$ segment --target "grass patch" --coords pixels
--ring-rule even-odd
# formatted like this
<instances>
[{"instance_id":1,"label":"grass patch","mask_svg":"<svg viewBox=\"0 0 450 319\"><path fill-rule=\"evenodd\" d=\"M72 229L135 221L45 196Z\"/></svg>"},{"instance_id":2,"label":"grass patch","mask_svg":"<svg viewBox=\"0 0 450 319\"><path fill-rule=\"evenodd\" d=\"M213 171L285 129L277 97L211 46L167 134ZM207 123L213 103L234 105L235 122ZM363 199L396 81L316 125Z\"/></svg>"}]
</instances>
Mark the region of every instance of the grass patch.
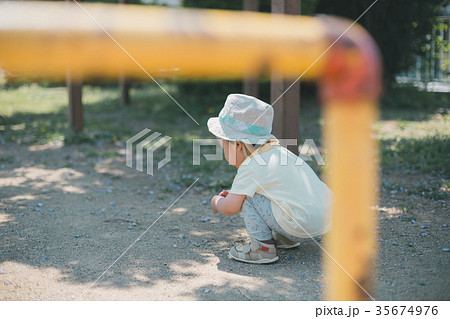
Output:
<instances>
[{"instance_id":1,"label":"grass patch","mask_svg":"<svg viewBox=\"0 0 450 319\"><path fill-rule=\"evenodd\" d=\"M450 130L448 129L450 122L450 117L446 110L448 109L428 111L426 118L423 117L423 112L417 111L383 108L381 120L377 123L376 128L380 144L380 149L382 165L384 171L396 170L413 172L415 171L429 174L449 176L450 172L450 168L447 164L450 159ZM407 117L413 117L411 120L395 119L400 114L408 114ZM419 119L413 118L414 114L418 114Z\"/></svg>"},{"instance_id":2,"label":"grass patch","mask_svg":"<svg viewBox=\"0 0 450 319\"><path fill-rule=\"evenodd\" d=\"M439 174L448 176L450 173L450 168L448 164L450 160L449 156L450 152L450 136L446 135L439 135L416 139L410 138L393 138L381 140L381 156L383 169L388 170L393 170L398 169L406 171L421 171L427 173Z\"/></svg>"},{"instance_id":3,"label":"grass patch","mask_svg":"<svg viewBox=\"0 0 450 319\"><path fill-rule=\"evenodd\" d=\"M182 171L175 183L181 186L190 185L194 176L201 177L203 187L214 189L230 185L236 169L221 161L209 161L203 160L199 166L192 166L192 138L213 138L206 128L207 119L218 114L228 93L241 91L241 82L227 82L217 83L180 81L169 83L163 83L163 87L193 116L200 125L196 125L156 84L150 83L133 84L131 91L131 106L121 107L118 85L95 86L91 85L83 85L83 94L85 129L82 134L72 134L67 123L67 93L65 87L53 87L48 85L30 84L0 89L0 143L44 144L54 141L62 141L67 144L103 145L107 144L124 146L126 140L144 128L148 128L172 137L172 164ZM449 174L450 137L448 108L450 104L448 95L435 93L422 92L410 87L401 87L386 93L382 100L381 118L375 127L380 144L382 170L387 173L394 170L443 176L445 181ZM302 96L300 127L300 144L306 139L313 139L317 146L321 147L321 127L320 110L315 99ZM94 151L89 146L88 157L116 157L116 152L107 153ZM313 161L308 163L317 173L321 174L322 168ZM429 196L436 198L441 198L438 190L433 190ZM424 190L409 190L418 194L429 194ZM1 162L9 160L5 157Z\"/></svg>"}]
</instances>

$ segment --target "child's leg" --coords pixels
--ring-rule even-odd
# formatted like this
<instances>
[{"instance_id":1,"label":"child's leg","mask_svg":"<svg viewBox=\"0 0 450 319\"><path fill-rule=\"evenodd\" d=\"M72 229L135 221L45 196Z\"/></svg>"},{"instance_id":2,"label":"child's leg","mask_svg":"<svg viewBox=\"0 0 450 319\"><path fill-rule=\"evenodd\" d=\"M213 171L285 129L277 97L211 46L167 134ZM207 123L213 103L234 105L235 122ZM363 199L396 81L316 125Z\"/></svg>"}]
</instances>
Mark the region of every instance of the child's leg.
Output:
<instances>
[{"instance_id":1,"label":"child's leg","mask_svg":"<svg viewBox=\"0 0 450 319\"><path fill-rule=\"evenodd\" d=\"M241 211L243 216L247 231L251 239L250 243L243 246L236 246L231 249L229 253L230 257L242 262L255 263L270 263L278 260L277 242L272 238L272 231L282 235L294 243L280 245L280 248L291 248L296 247L301 239L286 233L277 223L273 215L270 199L256 193L253 198L247 197L244 201Z\"/></svg>"},{"instance_id":2,"label":"child's leg","mask_svg":"<svg viewBox=\"0 0 450 319\"><path fill-rule=\"evenodd\" d=\"M272 230L266 223L261 216L260 211L265 210L264 214L269 214L269 209L271 211L271 205L270 200L265 197L261 196L268 201L259 198L255 199L258 194L255 194L254 198L248 197L245 199L241 210L246 228L247 232L250 237L259 241L266 241L272 239Z\"/></svg>"},{"instance_id":3,"label":"child's leg","mask_svg":"<svg viewBox=\"0 0 450 319\"><path fill-rule=\"evenodd\" d=\"M292 241L299 242L303 240L303 239L292 235L283 230L276 221L272 211L270 199L260 194L255 194L253 198L247 197L242 206L242 213L248 234L252 238L262 241L272 239L272 230Z\"/></svg>"},{"instance_id":4,"label":"child's leg","mask_svg":"<svg viewBox=\"0 0 450 319\"><path fill-rule=\"evenodd\" d=\"M243 246L236 246L231 249L229 253L230 257L242 262L262 264L276 262L279 258L275 240L272 237L272 232L271 230L258 213L258 211L254 204L252 198L248 198L244 201L241 212L242 211L248 234L251 238L250 243Z\"/></svg>"}]
</instances>

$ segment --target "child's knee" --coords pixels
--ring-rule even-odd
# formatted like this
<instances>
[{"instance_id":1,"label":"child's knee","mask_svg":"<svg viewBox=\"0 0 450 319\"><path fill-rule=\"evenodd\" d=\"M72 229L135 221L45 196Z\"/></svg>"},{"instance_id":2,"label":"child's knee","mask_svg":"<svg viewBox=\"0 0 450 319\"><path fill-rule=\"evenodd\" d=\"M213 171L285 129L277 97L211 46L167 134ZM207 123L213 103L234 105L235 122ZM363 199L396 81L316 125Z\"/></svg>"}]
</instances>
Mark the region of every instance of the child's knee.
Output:
<instances>
[{"instance_id":1,"label":"child's knee","mask_svg":"<svg viewBox=\"0 0 450 319\"><path fill-rule=\"evenodd\" d=\"M243 214L250 211L254 211L255 209L254 203L252 198L248 196L247 196L243 203L241 211Z\"/></svg>"}]
</instances>

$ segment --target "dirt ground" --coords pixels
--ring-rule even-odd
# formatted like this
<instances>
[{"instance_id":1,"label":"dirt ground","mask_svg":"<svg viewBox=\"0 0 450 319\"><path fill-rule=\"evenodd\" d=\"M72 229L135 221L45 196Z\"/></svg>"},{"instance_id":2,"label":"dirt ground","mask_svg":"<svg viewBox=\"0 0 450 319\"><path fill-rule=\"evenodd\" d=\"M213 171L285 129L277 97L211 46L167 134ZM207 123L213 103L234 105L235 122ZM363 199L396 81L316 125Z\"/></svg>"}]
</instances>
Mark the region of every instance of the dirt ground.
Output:
<instances>
[{"instance_id":1,"label":"dirt ground","mask_svg":"<svg viewBox=\"0 0 450 319\"><path fill-rule=\"evenodd\" d=\"M126 166L123 147L114 147L120 156L101 159L88 157L85 151L96 146L31 145L2 144L0 148L0 157L11 159L0 163L0 300L321 300L325 284L321 264L321 250L315 241L307 240L297 249L281 251L280 261L270 265L251 265L229 260L228 251L234 244L243 244L247 239L241 217L213 216L208 201L213 193L195 185L171 207L171 204L187 189L170 183L174 174L180 174L170 164L151 177ZM425 180L434 180L426 176L389 175L383 177L383 183L401 185L400 189L383 189L378 209L379 227L378 243L379 247L377 286L374 296L376 300L450 300L449 271L450 254L443 249L449 247L449 204L447 200L437 200L409 194L403 190Z\"/></svg>"}]
</instances>

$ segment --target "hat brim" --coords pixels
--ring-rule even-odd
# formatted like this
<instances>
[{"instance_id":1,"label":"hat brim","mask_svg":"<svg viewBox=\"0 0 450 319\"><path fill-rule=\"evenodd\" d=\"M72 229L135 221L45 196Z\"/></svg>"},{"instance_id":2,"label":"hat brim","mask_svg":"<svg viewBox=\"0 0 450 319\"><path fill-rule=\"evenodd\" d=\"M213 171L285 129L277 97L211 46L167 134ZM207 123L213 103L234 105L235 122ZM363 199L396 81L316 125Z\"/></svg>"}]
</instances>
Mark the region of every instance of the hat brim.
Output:
<instances>
[{"instance_id":1,"label":"hat brim","mask_svg":"<svg viewBox=\"0 0 450 319\"><path fill-rule=\"evenodd\" d=\"M270 139L277 139L274 135L270 134L266 135L256 135L243 132L234 129L220 122L219 117L214 117L209 119L207 123L208 129L212 134L218 137L226 140L241 141L246 142L248 141L253 144L261 144L265 142Z\"/></svg>"}]
</instances>

